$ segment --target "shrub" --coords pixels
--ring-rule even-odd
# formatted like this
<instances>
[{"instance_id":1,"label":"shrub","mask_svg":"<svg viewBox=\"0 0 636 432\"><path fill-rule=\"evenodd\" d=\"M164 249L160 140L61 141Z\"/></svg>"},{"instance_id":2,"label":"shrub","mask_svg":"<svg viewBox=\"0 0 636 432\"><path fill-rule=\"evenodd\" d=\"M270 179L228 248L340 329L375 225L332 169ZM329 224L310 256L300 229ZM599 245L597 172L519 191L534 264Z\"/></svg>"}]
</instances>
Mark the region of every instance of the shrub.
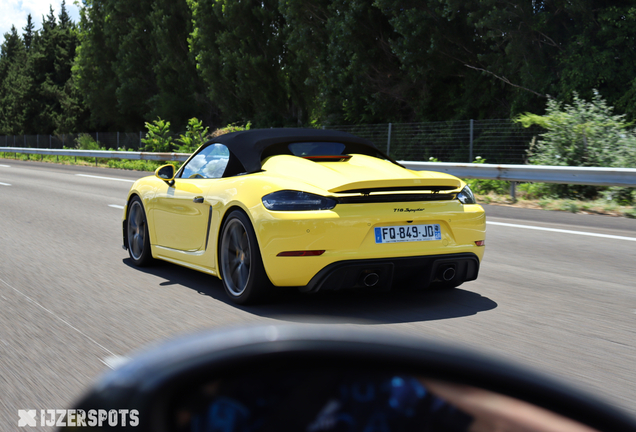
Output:
<instances>
[{"instance_id":1,"label":"shrub","mask_svg":"<svg viewBox=\"0 0 636 432\"><path fill-rule=\"evenodd\" d=\"M80 134L76 139L76 148L83 150L100 150L99 143L94 140L89 134Z\"/></svg>"},{"instance_id":2,"label":"shrub","mask_svg":"<svg viewBox=\"0 0 636 432\"><path fill-rule=\"evenodd\" d=\"M481 194L487 194L491 192L498 194L503 195L509 192L510 184L508 181L497 180L483 179L469 179L465 181L469 186L474 193ZM473 162L473 163L482 164L486 162L486 159L477 156Z\"/></svg>"},{"instance_id":3,"label":"shrub","mask_svg":"<svg viewBox=\"0 0 636 432\"><path fill-rule=\"evenodd\" d=\"M548 100L546 115L542 116L528 113L519 116L514 120L526 127L534 125L542 126L548 131L540 136L540 140L532 145L529 151L529 161L534 164L558 166L621 167L636 167L636 133L629 123L625 121L624 115L613 115L613 108L607 104L596 90L593 99L590 103L582 99L575 92L572 104L562 104L553 99ZM602 189L591 186L569 185L556 185L550 185L550 189L556 196L567 197L580 197L595 198Z\"/></svg>"},{"instance_id":4,"label":"shrub","mask_svg":"<svg viewBox=\"0 0 636 432\"><path fill-rule=\"evenodd\" d=\"M170 134L170 121L165 121L158 117L158 118L151 123L147 122L145 124L148 131L145 138L141 139L142 143L144 144L144 150L152 152L169 152L173 150L173 140Z\"/></svg>"},{"instance_id":5,"label":"shrub","mask_svg":"<svg viewBox=\"0 0 636 432\"><path fill-rule=\"evenodd\" d=\"M207 139L208 131L208 127L204 128L202 122L196 118L191 118L188 122L185 135L181 135L177 141L182 143L177 147L177 151L183 153L192 153L202 145L204 144Z\"/></svg>"}]
</instances>

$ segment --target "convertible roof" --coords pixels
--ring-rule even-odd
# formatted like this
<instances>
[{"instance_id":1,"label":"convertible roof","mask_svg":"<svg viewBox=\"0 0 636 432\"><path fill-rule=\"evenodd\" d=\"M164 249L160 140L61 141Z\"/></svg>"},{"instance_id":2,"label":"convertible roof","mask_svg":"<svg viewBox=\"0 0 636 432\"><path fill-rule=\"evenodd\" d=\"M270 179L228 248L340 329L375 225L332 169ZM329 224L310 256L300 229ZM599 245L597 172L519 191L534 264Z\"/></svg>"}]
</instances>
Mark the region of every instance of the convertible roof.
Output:
<instances>
[{"instance_id":1,"label":"convertible roof","mask_svg":"<svg viewBox=\"0 0 636 432\"><path fill-rule=\"evenodd\" d=\"M226 145L230 151L240 162L248 173L260 171L262 160L269 156L277 154L292 154L287 144L299 142L339 142L345 144L345 152L365 154L393 160L377 149L372 142L345 132L332 130L301 128L273 128L271 129L255 129L230 133L219 136L207 142L206 145L217 143Z\"/></svg>"}]
</instances>

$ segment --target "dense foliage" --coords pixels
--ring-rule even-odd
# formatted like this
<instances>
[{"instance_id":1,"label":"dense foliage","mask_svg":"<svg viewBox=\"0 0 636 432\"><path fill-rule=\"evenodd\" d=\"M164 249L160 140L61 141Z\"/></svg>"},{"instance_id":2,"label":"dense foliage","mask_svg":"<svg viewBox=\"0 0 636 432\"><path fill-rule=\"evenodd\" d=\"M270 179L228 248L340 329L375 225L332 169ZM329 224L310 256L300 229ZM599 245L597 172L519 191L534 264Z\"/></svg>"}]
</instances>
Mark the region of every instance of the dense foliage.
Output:
<instances>
[{"instance_id":1,"label":"dense foliage","mask_svg":"<svg viewBox=\"0 0 636 432\"><path fill-rule=\"evenodd\" d=\"M539 125L546 131L530 149L529 160L533 164L556 166L623 167L636 168L636 132L633 125L627 122L624 115L614 115L613 110L596 91L591 101L584 100L575 92L572 104L563 104L551 99L547 103L546 114L542 116L528 113L518 116L515 120L525 126ZM548 187L559 196L575 196L594 197L601 189L587 186L559 185L555 184ZM631 188L617 193L631 197Z\"/></svg>"},{"instance_id":2,"label":"dense foliage","mask_svg":"<svg viewBox=\"0 0 636 432\"><path fill-rule=\"evenodd\" d=\"M636 119L636 8L631 1L501 0L221 0L83 0L80 23L72 23L63 5L57 17L52 9L40 29L34 29L31 19L21 33L14 28L4 36L0 52L0 134L68 133L82 131L138 131L157 117L171 123L174 130L185 130L191 118L200 118L206 126L253 122L258 127L296 125L428 121L463 119L511 118L523 112L543 113L549 97L571 103L574 92L589 100L595 90L630 121Z\"/></svg>"}]
</instances>

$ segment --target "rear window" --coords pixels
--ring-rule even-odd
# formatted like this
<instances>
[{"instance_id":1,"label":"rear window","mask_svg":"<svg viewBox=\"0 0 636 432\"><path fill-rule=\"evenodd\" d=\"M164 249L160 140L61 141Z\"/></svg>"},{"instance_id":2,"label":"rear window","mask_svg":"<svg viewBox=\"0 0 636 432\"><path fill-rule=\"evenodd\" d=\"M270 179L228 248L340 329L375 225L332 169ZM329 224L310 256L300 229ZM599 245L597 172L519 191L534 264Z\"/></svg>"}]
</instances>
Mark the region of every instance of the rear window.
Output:
<instances>
[{"instance_id":1,"label":"rear window","mask_svg":"<svg viewBox=\"0 0 636 432\"><path fill-rule=\"evenodd\" d=\"M300 143L295 143L289 144L288 148L293 155L302 157L311 156L330 156L341 155L346 147L345 144L336 142L304 142Z\"/></svg>"}]
</instances>

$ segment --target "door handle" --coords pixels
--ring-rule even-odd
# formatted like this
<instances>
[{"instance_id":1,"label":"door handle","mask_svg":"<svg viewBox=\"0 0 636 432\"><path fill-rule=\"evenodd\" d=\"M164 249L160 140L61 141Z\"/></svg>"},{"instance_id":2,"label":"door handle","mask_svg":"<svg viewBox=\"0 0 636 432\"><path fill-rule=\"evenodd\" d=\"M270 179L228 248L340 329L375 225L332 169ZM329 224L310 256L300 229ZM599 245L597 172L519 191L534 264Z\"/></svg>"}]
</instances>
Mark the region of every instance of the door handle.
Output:
<instances>
[{"instance_id":1,"label":"door handle","mask_svg":"<svg viewBox=\"0 0 636 432\"><path fill-rule=\"evenodd\" d=\"M204 197L200 196L198 196L193 199L194 204L195 203L203 203L204 201Z\"/></svg>"}]
</instances>

